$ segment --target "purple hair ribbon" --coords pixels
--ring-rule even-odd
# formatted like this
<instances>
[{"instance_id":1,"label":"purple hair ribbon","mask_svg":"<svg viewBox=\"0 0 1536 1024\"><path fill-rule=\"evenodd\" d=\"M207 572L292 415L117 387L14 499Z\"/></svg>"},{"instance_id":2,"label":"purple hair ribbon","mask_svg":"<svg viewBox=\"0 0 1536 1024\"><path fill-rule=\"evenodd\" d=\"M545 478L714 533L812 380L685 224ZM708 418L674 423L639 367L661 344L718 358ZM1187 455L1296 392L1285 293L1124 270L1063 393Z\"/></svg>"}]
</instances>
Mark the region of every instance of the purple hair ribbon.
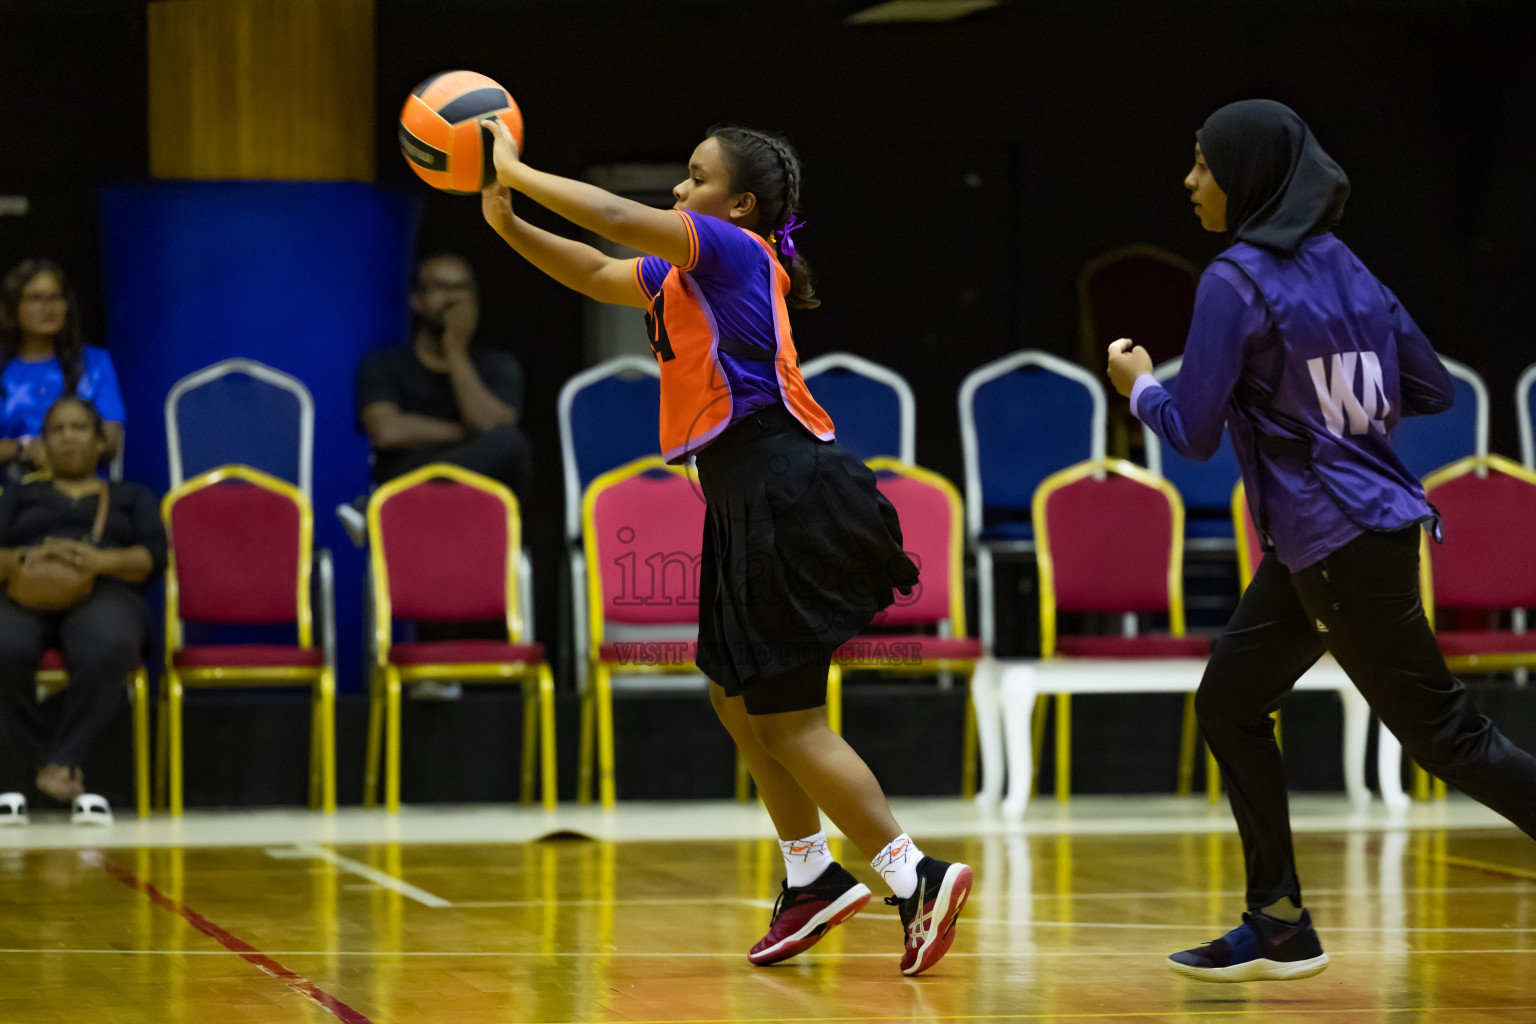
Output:
<instances>
[{"instance_id":1,"label":"purple hair ribbon","mask_svg":"<svg viewBox=\"0 0 1536 1024\"><path fill-rule=\"evenodd\" d=\"M796 257L796 251L793 241L790 236L793 231L805 226L805 222L798 219L796 215L791 215L784 225L774 236L780 253L792 263Z\"/></svg>"}]
</instances>

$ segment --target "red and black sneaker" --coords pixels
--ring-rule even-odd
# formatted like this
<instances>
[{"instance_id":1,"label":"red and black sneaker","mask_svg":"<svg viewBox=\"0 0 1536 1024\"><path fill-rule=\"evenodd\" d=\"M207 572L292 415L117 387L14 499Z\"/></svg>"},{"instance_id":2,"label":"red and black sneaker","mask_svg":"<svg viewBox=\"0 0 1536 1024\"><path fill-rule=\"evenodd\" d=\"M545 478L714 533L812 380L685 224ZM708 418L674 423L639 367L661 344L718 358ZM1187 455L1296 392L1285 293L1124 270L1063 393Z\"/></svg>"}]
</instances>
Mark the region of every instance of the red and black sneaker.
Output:
<instances>
[{"instance_id":1,"label":"red and black sneaker","mask_svg":"<svg viewBox=\"0 0 1536 1024\"><path fill-rule=\"evenodd\" d=\"M901 964L902 974L910 976L917 975L937 963L947 952L953 941L956 920L972 888L972 869L963 863L948 863L926 856L917 865L918 887L909 898L887 897L885 903L898 907L905 932L905 949Z\"/></svg>"},{"instance_id":2,"label":"red and black sneaker","mask_svg":"<svg viewBox=\"0 0 1536 1024\"><path fill-rule=\"evenodd\" d=\"M794 957L813 946L833 927L853 916L868 903L872 895L870 890L835 861L810 885L792 888L784 881L767 934L753 946L748 955L749 962L758 965L768 965Z\"/></svg>"}]
</instances>

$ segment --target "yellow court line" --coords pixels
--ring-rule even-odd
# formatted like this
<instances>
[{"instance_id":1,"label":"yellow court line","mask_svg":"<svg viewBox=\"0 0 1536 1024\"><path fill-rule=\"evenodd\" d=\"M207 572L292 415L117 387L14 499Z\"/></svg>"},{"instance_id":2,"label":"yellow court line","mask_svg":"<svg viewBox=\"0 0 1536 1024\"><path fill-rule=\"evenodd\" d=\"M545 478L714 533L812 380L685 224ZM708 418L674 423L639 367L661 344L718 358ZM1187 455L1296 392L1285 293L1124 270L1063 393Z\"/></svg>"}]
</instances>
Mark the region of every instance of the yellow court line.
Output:
<instances>
[{"instance_id":1,"label":"yellow court line","mask_svg":"<svg viewBox=\"0 0 1536 1024\"><path fill-rule=\"evenodd\" d=\"M1536 880L1536 870L1507 865L1450 855L1431 855L1430 860L1442 863L1492 872L1512 877Z\"/></svg>"},{"instance_id":2,"label":"yellow court line","mask_svg":"<svg viewBox=\"0 0 1536 1024\"><path fill-rule=\"evenodd\" d=\"M592 951L485 951L347 950L325 949L321 950L273 950L264 954L273 957L360 957L492 959L496 958L701 959L742 959L739 952L627 952L602 950ZM228 956L229 950L40 948L0 948L0 955L99 955L116 956L149 955L187 956L201 955ZM1376 957L1471 955L1536 955L1536 949L1489 948L1481 949L1332 950L1329 957L1363 958ZM1081 950L1049 950L1024 953L1011 951L994 953L954 952L947 954L948 959L995 959L1008 960L1082 957ZM889 953L842 953L838 954L802 954L796 962L830 963L841 960L862 959L896 959ZM1143 952L1095 951L1095 958L1157 959L1159 954ZM648 1024L644 1022L625 1022L629 1024Z\"/></svg>"}]
</instances>

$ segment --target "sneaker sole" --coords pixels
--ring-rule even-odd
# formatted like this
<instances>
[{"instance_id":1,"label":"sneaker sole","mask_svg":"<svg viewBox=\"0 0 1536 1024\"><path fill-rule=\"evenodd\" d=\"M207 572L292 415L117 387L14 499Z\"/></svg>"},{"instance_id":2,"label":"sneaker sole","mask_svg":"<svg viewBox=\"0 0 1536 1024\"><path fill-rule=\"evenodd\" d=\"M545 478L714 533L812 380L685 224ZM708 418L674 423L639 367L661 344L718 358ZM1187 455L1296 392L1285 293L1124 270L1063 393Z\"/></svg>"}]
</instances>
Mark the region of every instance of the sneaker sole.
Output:
<instances>
[{"instance_id":1,"label":"sneaker sole","mask_svg":"<svg viewBox=\"0 0 1536 1024\"><path fill-rule=\"evenodd\" d=\"M955 922L967 899L972 886L973 874L968 865L952 864L946 873L937 896L927 935L923 937L916 958L911 966L901 968L905 976L914 976L932 967L946 954L954 939Z\"/></svg>"},{"instance_id":2,"label":"sneaker sole","mask_svg":"<svg viewBox=\"0 0 1536 1024\"><path fill-rule=\"evenodd\" d=\"M1234 983L1270 980L1299 980L1320 974L1326 967L1329 961L1328 955L1324 953L1317 957L1291 962L1280 962L1261 958L1247 963L1219 968L1200 968L1169 960L1170 966L1176 973L1199 981L1217 983Z\"/></svg>"},{"instance_id":3,"label":"sneaker sole","mask_svg":"<svg viewBox=\"0 0 1536 1024\"><path fill-rule=\"evenodd\" d=\"M811 948L830 930L855 915L870 901L872 894L868 887L860 883L851 888L808 921L801 929L772 946L757 952L748 954L749 961L755 965L766 966L789 959Z\"/></svg>"}]
</instances>

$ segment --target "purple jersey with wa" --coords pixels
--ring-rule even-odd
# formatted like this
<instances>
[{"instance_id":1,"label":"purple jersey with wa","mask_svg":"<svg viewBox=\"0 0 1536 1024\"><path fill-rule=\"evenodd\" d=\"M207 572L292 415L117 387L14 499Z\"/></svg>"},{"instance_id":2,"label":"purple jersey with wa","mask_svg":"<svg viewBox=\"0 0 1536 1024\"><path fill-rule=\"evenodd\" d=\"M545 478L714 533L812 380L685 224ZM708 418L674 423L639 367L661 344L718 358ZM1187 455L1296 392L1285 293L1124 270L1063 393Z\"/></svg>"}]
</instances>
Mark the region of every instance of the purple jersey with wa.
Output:
<instances>
[{"instance_id":1,"label":"purple jersey with wa","mask_svg":"<svg viewBox=\"0 0 1536 1024\"><path fill-rule=\"evenodd\" d=\"M1418 482L1393 452L1389 439L1401 416L1442 412L1453 400L1452 380L1424 336L1397 300L1341 241L1330 234L1309 238L1288 258L1241 242L1222 253L1202 275L1184 358L1172 395L1145 374L1132 391L1132 407L1139 418L1182 456L1204 460L1217 451L1224 423L1229 428L1254 520L1288 570L1302 571L1366 531L1393 531L1435 516Z\"/></svg>"}]
</instances>

